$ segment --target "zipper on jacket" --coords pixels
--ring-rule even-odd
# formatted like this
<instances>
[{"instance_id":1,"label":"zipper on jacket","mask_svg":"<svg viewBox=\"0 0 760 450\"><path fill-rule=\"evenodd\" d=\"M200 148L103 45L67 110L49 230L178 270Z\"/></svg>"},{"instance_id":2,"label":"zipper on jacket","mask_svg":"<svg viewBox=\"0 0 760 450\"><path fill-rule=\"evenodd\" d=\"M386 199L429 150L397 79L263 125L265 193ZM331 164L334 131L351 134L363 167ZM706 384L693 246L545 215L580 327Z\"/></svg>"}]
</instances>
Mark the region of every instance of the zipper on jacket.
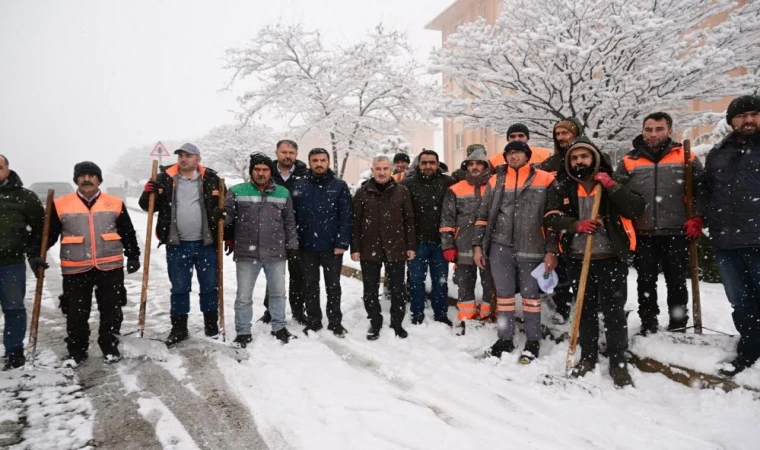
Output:
<instances>
[{"instance_id":1,"label":"zipper on jacket","mask_svg":"<svg viewBox=\"0 0 760 450\"><path fill-rule=\"evenodd\" d=\"M516 175L514 194L514 202L512 222L512 233L511 240L513 246L515 243L515 235L516 221L517 199L518 193L519 173L519 169L515 169Z\"/></svg>"}]
</instances>

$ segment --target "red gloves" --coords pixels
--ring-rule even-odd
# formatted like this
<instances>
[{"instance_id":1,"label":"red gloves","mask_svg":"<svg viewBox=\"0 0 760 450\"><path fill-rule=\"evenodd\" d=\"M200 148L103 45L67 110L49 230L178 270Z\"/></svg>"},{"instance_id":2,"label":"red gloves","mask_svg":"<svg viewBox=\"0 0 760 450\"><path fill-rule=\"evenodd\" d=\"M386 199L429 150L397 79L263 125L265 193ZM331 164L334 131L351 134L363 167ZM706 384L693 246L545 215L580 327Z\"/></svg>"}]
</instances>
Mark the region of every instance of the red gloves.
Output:
<instances>
[{"instance_id":1,"label":"red gloves","mask_svg":"<svg viewBox=\"0 0 760 450\"><path fill-rule=\"evenodd\" d=\"M235 248L234 240L226 240L224 243L224 247L226 251L225 255L229 255L234 252L234 246Z\"/></svg>"},{"instance_id":2,"label":"red gloves","mask_svg":"<svg viewBox=\"0 0 760 450\"><path fill-rule=\"evenodd\" d=\"M458 252L456 248L451 248L443 250L443 256L446 261L450 263L454 263L456 261L458 254Z\"/></svg>"},{"instance_id":3,"label":"red gloves","mask_svg":"<svg viewBox=\"0 0 760 450\"><path fill-rule=\"evenodd\" d=\"M158 193L159 187L159 185L153 181L149 181L145 184L144 188L144 192L149 193Z\"/></svg>"},{"instance_id":4,"label":"red gloves","mask_svg":"<svg viewBox=\"0 0 760 450\"><path fill-rule=\"evenodd\" d=\"M688 239L695 240L701 236L703 227L703 217L693 217L685 222L683 226L685 235Z\"/></svg>"},{"instance_id":5,"label":"red gloves","mask_svg":"<svg viewBox=\"0 0 760 450\"><path fill-rule=\"evenodd\" d=\"M576 229L577 233L594 234L597 230L600 225L596 220L585 219L577 222Z\"/></svg>"},{"instance_id":6,"label":"red gloves","mask_svg":"<svg viewBox=\"0 0 760 450\"><path fill-rule=\"evenodd\" d=\"M592 178L596 181L602 184L605 189L609 189L615 185L616 183L610 176L609 174L603 172L599 172Z\"/></svg>"}]
</instances>

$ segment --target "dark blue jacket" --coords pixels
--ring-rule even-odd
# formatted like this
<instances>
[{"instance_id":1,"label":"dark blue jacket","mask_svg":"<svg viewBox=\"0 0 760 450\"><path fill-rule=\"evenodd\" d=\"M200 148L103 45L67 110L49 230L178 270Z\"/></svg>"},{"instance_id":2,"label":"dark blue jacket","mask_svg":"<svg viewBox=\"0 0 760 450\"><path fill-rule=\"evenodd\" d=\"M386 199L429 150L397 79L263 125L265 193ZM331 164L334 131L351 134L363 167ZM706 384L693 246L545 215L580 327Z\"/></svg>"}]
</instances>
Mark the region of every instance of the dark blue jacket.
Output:
<instances>
[{"instance_id":1,"label":"dark blue jacket","mask_svg":"<svg viewBox=\"0 0 760 450\"><path fill-rule=\"evenodd\" d=\"M304 178L296 181L291 190L298 234L299 248L306 251L327 252L337 248L348 249L351 241L351 230L352 198L347 184L342 180L336 178L332 169L324 176L318 177L309 172Z\"/></svg>"},{"instance_id":2,"label":"dark blue jacket","mask_svg":"<svg viewBox=\"0 0 760 450\"><path fill-rule=\"evenodd\" d=\"M722 249L760 247L760 133L757 133L741 145L736 140L735 133L731 133L711 150L706 157L704 183L707 194L706 224L709 229L710 241L715 248Z\"/></svg>"}]
</instances>

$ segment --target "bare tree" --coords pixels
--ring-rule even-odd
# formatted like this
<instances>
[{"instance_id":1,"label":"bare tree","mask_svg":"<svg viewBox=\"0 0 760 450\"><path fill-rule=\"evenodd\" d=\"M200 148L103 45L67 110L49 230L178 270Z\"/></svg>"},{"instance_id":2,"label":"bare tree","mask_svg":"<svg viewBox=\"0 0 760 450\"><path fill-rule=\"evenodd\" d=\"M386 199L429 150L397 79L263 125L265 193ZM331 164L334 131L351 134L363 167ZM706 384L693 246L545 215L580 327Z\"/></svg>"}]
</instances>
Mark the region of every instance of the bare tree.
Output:
<instances>
[{"instance_id":1,"label":"bare tree","mask_svg":"<svg viewBox=\"0 0 760 450\"><path fill-rule=\"evenodd\" d=\"M275 143L272 129L267 127L250 122L241 126L232 124L223 125L210 130L199 142L203 156L203 163L213 168L222 175L240 177L247 181L250 177L249 168L250 154L254 152L262 152L273 156Z\"/></svg>"}]
</instances>

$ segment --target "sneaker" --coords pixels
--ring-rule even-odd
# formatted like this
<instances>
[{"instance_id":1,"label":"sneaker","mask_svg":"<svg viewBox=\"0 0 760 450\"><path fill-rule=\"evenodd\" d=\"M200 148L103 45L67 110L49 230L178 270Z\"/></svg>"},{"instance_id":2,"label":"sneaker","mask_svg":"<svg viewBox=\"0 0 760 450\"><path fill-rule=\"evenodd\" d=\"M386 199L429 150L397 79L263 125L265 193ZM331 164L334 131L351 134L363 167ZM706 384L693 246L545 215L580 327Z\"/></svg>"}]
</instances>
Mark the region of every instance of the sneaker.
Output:
<instances>
[{"instance_id":1,"label":"sneaker","mask_svg":"<svg viewBox=\"0 0 760 450\"><path fill-rule=\"evenodd\" d=\"M344 338L347 333L347 330L343 327L341 323L330 323L332 324L328 324L327 329L332 332L333 332L336 337L340 338Z\"/></svg>"},{"instance_id":2,"label":"sneaker","mask_svg":"<svg viewBox=\"0 0 760 450\"><path fill-rule=\"evenodd\" d=\"M10 370L25 366L26 360L22 349L21 351L12 352L5 355L5 361L3 370Z\"/></svg>"},{"instance_id":3,"label":"sneaker","mask_svg":"<svg viewBox=\"0 0 760 450\"><path fill-rule=\"evenodd\" d=\"M62 363L62 366L68 368L74 368L78 367L88 358L88 354L86 352L82 354L70 354L65 357Z\"/></svg>"},{"instance_id":4,"label":"sneaker","mask_svg":"<svg viewBox=\"0 0 760 450\"><path fill-rule=\"evenodd\" d=\"M103 355L103 362L106 364L112 364L118 362L122 359L122 356L118 349L115 349L111 351L110 352Z\"/></svg>"},{"instance_id":5,"label":"sneaker","mask_svg":"<svg viewBox=\"0 0 760 450\"><path fill-rule=\"evenodd\" d=\"M271 315L269 311L270 310L265 310L264 314L258 319L258 322L261 322L265 324L269 324L271 321Z\"/></svg>"},{"instance_id":6,"label":"sneaker","mask_svg":"<svg viewBox=\"0 0 760 450\"><path fill-rule=\"evenodd\" d=\"M408 337L408 332L399 324L397 325L391 325L390 328L393 329L397 337L401 339L404 339Z\"/></svg>"},{"instance_id":7,"label":"sneaker","mask_svg":"<svg viewBox=\"0 0 760 450\"><path fill-rule=\"evenodd\" d=\"M218 325L219 318L217 310L212 312L204 313L204 331L205 335L209 337L216 338L219 334L219 323Z\"/></svg>"},{"instance_id":8,"label":"sneaker","mask_svg":"<svg viewBox=\"0 0 760 450\"><path fill-rule=\"evenodd\" d=\"M533 360L537 359L539 355L540 345L540 341L527 341L519 359L519 363L525 365L530 364Z\"/></svg>"},{"instance_id":9,"label":"sneaker","mask_svg":"<svg viewBox=\"0 0 760 450\"><path fill-rule=\"evenodd\" d=\"M452 322L448 317L444 316L443 317L439 317L434 319L437 323L438 322L445 324L450 327L453 328L453 324Z\"/></svg>"},{"instance_id":10,"label":"sneaker","mask_svg":"<svg viewBox=\"0 0 760 450\"><path fill-rule=\"evenodd\" d=\"M380 334L381 326L382 325L373 325L375 324L371 325L366 335L367 339L372 341L378 339Z\"/></svg>"},{"instance_id":11,"label":"sneaker","mask_svg":"<svg viewBox=\"0 0 760 450\"><path fill-rule=\"evenodd\" d=\"M172 328L169 335L165 341L167 348L171 348L180 342L188 339L189 335L187 325L188 315L179 315L177 316L171 316L171 320Z\"/></svg>"},{"instance_id":12,"label":"sneaker","mask_svg":"<svg viewBox=\"0 0 760 450\"><path fill-rule=\"evenodd\" d=\"M423 324L424 320L424 316L419 316L415 317L412 317L411 324L414 325L418 325Z\"/></svg>"},{"instance_id":13,"label":"sneaker","mask_svg":"<svg viewBox=\"0 0 760 450\"><path fill-rule=\"evenodd\" d=\"M587 374L594 371L596 367L596 360L590 360L581 358L578 364L573 367L570 372L570 376L573 378L583 378Z\"/></svg>"},{"instance_id":14,"label":"sneaker","mask_svg":"<svg viewBox=\"0 0 760 450\"><path fill-rule=\"evenodd\" d=\"M287 329L288 328L283 328L275 332L271 332L271 335L280 340L283 344L287 344L290 340L291 339L296 339L297 337L291 334Z\"/></svg>"},{"instance_id":15,"label":"sneaker","mask_svg":"<svg viewBox=\"0 0 760 450\"><path fill-rule=\"evenodd\" d=\"M323 326L321 322L314 322L309 324L303 329L304 335L305 333L308 337L309 332L313 332L315 333L323 329Z\"/></svg>"},{"instance_id":16,"label":"sneaker","mask_svg":"<svg viewBox=\"0 0 760 450\"><path fill-rule=\"evenodd\" d=\"M252 338L251 334L238 334L234 340L232 344L241 348L246 348L247 344L251 343L252 342Z\"/></svg>"},{"instance_id":17,"label":"sneaker","mask_svg":"<svg viewBox=\"0 0 760 450\"><path fill-rule=\"evenodd\" d=\"M458 325L455 333L456 333L457 336L464 336L466 333L466 321L461 321Z\"/></svg>"},{"instance_id":18,"label":"sneaker","mask_svg":"<svg viewBox=\"0 0 760 450\"><path fill-rule=\"evenodd\" d=\"M494 357L501 358L503 353L511 353L515 348L512 340L500 339L487 351L487 354Z\"/></svg>"},{"instance_id":19,"label":"sneaker","mask_svg":"<svg viewBox=\"0 0 760 450\"><path fill-rule=\"evenodd\" d=\"M552 317L552 323L556 325L562 325L566 324L569 318L569 314L566 315L560 312L555 312Z\"/></svg>"},{"instance_id":20,"label":"sneaker","mask_svg":"<svg viewBox=\"0 0 760 450\"><path fill-rule=\"evenodd\" d=\"M628 386L634 386L633 381L625 364L616 365L615 363L610 366L610 374L613 380L613 382L616 388L621 389Z\"/></svg>"},{"instance_id":21,"label":"sneaker","mask_svg":"<svg viewBox=\"0 0 760 450\"><path fill-rule=\"evenodd\" d=\"M723 377L730 378L750 367L751 367L754 363L741 356L737 356L736 358L729 363L725 364L723 368L719 369L718 374Z\"/></svg>"}]
</instances>

